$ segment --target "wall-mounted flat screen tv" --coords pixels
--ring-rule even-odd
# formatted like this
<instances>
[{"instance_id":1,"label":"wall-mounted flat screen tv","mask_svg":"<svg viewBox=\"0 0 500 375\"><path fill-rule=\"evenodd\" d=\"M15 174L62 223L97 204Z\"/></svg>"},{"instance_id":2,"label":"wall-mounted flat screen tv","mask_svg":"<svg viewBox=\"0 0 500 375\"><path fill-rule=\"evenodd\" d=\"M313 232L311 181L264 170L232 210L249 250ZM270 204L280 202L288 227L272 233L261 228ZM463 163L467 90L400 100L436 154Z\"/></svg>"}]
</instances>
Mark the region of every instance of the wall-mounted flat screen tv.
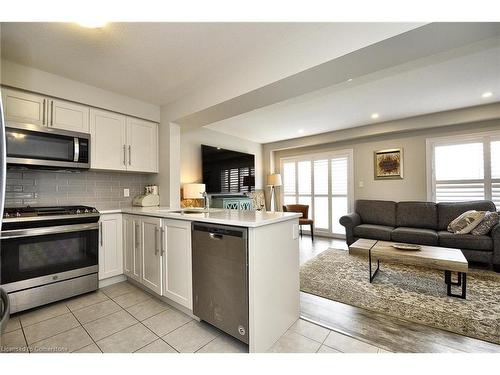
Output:
<instances>
[{"instance_id":1,"label":"wall-mounted flat screen tv","mask_svg":"<svg viewBox=\"0 0 500 375\"><path fill-rule=\"evenodd\" d=\"M255 190L255 155L205 145L201 145L202 155L202 161L203 183L205 183L207 193L222 193L233 194L249 192Z\"/></svg>"}]
</instances>

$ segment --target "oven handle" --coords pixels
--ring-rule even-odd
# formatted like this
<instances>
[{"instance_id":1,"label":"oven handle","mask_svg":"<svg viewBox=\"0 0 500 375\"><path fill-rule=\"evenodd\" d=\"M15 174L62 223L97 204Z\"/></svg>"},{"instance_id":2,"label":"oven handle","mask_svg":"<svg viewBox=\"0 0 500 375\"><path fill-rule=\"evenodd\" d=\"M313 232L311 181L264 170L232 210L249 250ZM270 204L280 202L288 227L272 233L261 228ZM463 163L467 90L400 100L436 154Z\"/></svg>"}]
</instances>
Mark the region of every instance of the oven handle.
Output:
<instances>
[{"instance_id":1,"label":"oven handle","mask_svg":"<svg viewBox=\"0 0 500 375\"><path fill-rule=\"evenodd\" d=\"M68 225L48 227L36 228L21 229L5 231L2 231L1 236L2 239L7 239L27 237L39 236L51 234L66 233L77 232L82 231L95 230L99 228L98 223L92 223L88 224L84 224Z\"/></svg>"}]
</instances>

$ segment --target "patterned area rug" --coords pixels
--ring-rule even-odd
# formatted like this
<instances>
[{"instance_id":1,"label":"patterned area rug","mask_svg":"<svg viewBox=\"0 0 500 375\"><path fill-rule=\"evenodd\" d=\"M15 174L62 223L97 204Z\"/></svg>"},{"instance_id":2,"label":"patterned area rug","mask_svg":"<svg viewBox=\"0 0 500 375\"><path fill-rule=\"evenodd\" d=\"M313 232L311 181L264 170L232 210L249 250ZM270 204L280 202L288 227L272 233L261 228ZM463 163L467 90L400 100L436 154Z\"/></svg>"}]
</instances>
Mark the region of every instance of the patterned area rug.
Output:
<instances>
[{"instance_id":1,"label":"patterned area rug","mask_svg":"<svg viewBox=\"0 0 500 375\"><path fill-rule=\"evenodd\" d=\"M368 257L350 254L344 250L328 249L301 266L300 275L301 291L309 293L340 302L426 325L500 344L500 274L488 271L472 271L467 274L467 300L447 296L444 281L444 272L417 267L391 264L381 262L380 270L371 285L368 279Z\"/></svg>"}]
</instances>

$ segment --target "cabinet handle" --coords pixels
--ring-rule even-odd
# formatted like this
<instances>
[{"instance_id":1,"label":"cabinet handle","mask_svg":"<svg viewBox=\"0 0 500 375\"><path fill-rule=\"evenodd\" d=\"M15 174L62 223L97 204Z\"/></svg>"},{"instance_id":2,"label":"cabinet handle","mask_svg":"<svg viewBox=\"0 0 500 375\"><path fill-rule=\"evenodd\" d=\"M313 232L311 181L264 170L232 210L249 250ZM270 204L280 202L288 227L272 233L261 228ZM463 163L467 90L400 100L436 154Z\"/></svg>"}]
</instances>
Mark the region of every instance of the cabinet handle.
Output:
<instances>
[{"instance_id":1,"label":"cabinet handle","mask_svg":"<svg viewBox=\"0 0 500 375\"><path fill-rule=\"evenodd\" d=\"M54 110L53 104L53 100L50 102L51 104L50 118L51 126L53 126Z\"/></svg>"},{"instance_id":2,"label":"cabinet handle","mask_svg":"<svg viewBox=\"0 0 500 375\"><path fill-rule=\"evenodd\" d=\"M131 145L129 145L128 148L128 164L131 165Z\"/></svg>"},{"instance_id":3,"label":"cabinet handle","mask_svg":"<svg viewBox=\"0 0 500 375\"><path fill-rule=\"evenodd\" d=\"M135 224L135 248L137 249L139 245L139 239L138 230L139 226L136 222Z\"/></svg>"},{"instance_id":4,"label":"cabinet handle","mask_svg":"<svg viewBox=\"0 0 500 375\"><path fill-rule=\"evenodd\" d=\"M42 125L46 125L46 99L43 99L43 110L42 121Z\"/></svg>"},{"instance_id":5,"label":"cabinet handle","mask_svg":"<svg viewBox=\"0 0 500 375\"><path fill-rule=\"evenodd\" d=\"M158 255L159 254L158 243L159 230L156 226L155 231L155 255Z\"/></svg>"},{"instance_id":6,"label":"cabinet handle","mask_svg":"<svg viewBox=\"0 0 500 375\"><path fill-rule=\"evenodd\" d=\"M126 165L126 145L123 145L123 164Z\"/></svg>"},{"instance_id":7,"label":"cabinet handle","mask_svg":"<svg viewBox=\"0 0 500 375\"><path fill-rule=\"evenodd\" d=\"M99 229L100 243L101 248L103 245L103 229L102 222L99 222Z\"/></svg>"},{"instance_id":8,"label":"cabinet handle","mask_svg":"<svg viewBox=\"0 0 500 375\"><path fill-rule=\"evenodd\" d=\"M163 226L160 230L160 256L164 256L165 252L164 247L164 239L165 241L164 234L165 232Z\"/></svg>"}]
</instances>

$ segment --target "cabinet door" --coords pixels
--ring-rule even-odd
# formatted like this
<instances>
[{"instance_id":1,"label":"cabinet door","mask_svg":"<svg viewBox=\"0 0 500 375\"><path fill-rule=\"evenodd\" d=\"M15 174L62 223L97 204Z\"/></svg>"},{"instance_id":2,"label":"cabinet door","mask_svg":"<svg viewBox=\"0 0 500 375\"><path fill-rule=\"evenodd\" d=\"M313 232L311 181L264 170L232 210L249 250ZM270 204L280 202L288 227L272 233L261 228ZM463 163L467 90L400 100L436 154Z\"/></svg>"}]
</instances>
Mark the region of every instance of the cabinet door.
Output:
<instances>
[{"instance_id":1,"label":"cabinet door","mask_svg":"<svg viewBox=\"0 0 500 375\"><path fill-rule=\"evenodd\" d=\"M157 293L161 295L161 242L160 233L161 219L155 218L144 217L141 219L142 235L142 284Z\"/></svg>"},{"instance_id":2,"label":"cabinet door","mask_svg":"<svg viewBox=\"0 0 500 375\"><path fill-rule=\"evenodd\" d=\"M158 124L129 117L127 117L127 139L128 143L127 148L127 170L131 171L148 172L158 172Z\"/></svg>"},{"instance_id":3,"label":"cabinet door","mask_svg":"<svg viewBox=\"0 0 500 375\"><path fill-rule=\"evenodd\" d=\"M49 126L60 129L88 133L90 128L89 121L89 115L90 107L61 100L50 100L49 107Z\"/></svg>"},{"instance_id":4,"label":"cabinet door","mask_svg":"<svg viewBox=\"0 0 500 375\"><path fill-rule=\"evenodd\" d=\"M43 96L10 89L2 88L2 98L4 109L4 116L6 121L34 124L37 125L46 125L48 100Z\"/></svg>"},{"instance_id":5,"label":"cabinet door","mask_svg":"<svg viewBox=\"0 0 500 375\"><path fill-rule=\"evenodd\" d=\"M100 219L99 256L99 280L123 274L123 258L122 235L122 221L121 214L110 214L108 215L102 215Z\"/></svg>"},{"instance_id":6,"label":"cabinet door","mask_svg":"<svg viewBox=\"0 0 500 375\"><path fill-rule=\"evenodd\" d=\"M189 309L192 310L192 273L191 250L191 226L190 222L178 220L167 220L166 218L163 222L164 235L165 247L164 245L165 253L163 263L164 274L163 275L163 295Z\"/></svg>"},{"instance_id":7,"label":"cabinet door","mask_svg":"<svg viewBox=\"0 0 500 375\"><path fill-rule=\"evenodd\" d=\"M106 111L91 109L90 112L91 156L91 168L97 169L118 170L126 170L126 117L118 114Z\"/></svg>"},{"instance_id":8,"label":"cabinet door","mask_svg":"<svg viewBox=\"0 0 500 375\"><path fill-rule=\"evenodd\" d=\"M123 215L123 236L124 258L123 262L124 266L124 274L129 277L139 282L141 281L140 265L141 263L140 228L140 220L136 219L133 215Z\"/></svg>"}]
</instances>

